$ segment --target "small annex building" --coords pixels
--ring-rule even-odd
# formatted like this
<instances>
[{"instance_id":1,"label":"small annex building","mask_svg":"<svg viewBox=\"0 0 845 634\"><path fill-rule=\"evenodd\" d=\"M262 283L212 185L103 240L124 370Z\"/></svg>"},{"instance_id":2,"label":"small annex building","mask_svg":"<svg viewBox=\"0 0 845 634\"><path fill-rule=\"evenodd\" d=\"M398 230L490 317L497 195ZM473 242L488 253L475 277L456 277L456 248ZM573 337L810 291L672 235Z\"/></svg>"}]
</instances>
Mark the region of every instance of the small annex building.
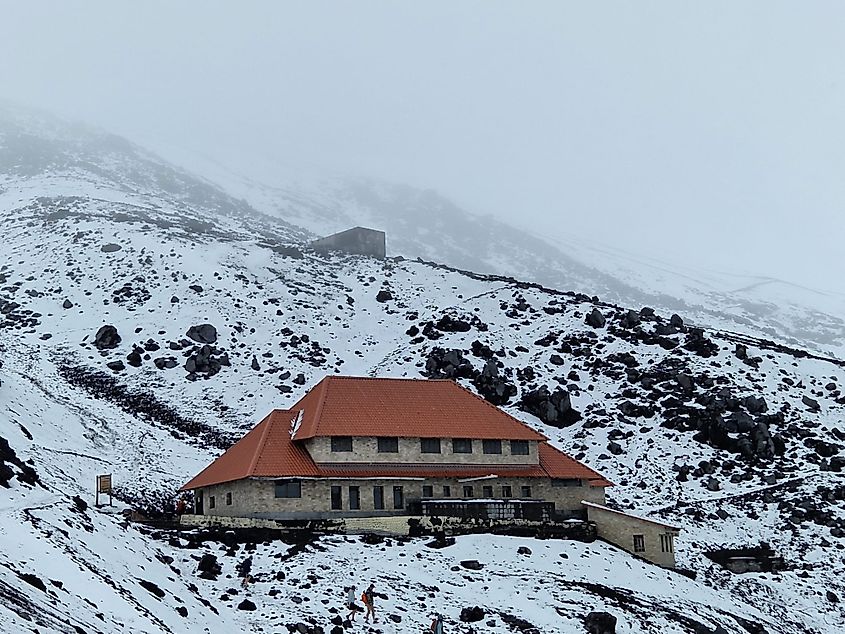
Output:
<instances>
[{"instance_id":1,"label":"small annex building","mask_svg":"<svg viewBox=\"0 0 845 634\"><path fill-rule=\"evenodd\" d=\"M317 251L326 252L336 251L353 254L369 256L383 260L386 256L386 232L358 226L312 241L310 246Z\"/></svg>"},{"instance_id":2,"label":"small annex building","mask_svg":"<svg viewBox=\"0 0 845 634\"><path fill-rule=\"evenodd\" d=\"M398 379L331 376L324 378L289 409L273 411L239 441L181 488L194 493L196 515L275 520L301 520L420 515L427 508L442 508L451 504L474 505L496 502L519 507L541 506L548 511L542 518L549 521L586 520L592 509L605 508L605 488L612 484L601 475L552 446L542 434L451 380ZM624 534L620 539L622 548L633 538Z\"/></svg>"}]
</instances>

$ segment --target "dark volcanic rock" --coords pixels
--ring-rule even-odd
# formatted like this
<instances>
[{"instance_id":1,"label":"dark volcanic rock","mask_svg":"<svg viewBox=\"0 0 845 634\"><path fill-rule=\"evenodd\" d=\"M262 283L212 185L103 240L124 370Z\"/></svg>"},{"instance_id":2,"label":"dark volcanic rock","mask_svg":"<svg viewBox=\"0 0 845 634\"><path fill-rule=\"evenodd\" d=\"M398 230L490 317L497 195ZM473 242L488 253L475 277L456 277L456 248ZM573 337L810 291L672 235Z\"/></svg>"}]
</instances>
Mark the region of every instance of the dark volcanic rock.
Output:
<instances>
[{"instance_id":1,"label":"dark volcanic rock","mask_svg":"<svg viewBox=\"0 0 845 634\"><path fill-rule=\"evenodd\" d=\"M236 609L247 611L256 611L256 605L252 601L248 599L243 599L239 604Z\"/></svg>"},{"instance_id":2,"label":"dark volcanic rock","mask_svg":"<svg viewBox=\"0 0 845 634\"><path fill-rule=\"evenodd\" d=\"M484 610L478 606L462 608L459 618L463 622L477 622L483 620L485 616Z\"/></svg>"},{"instance_id":3,"label":"dark volcanic rock","mask_svg":"<svg viewBox=\"0 0 845 634\"><path fill-rule=\"evenodd\" d=\"M585 619L586 630L591 634L615 634L617 619L612 615L606 612L590 612Z\"/></svg>"},{"instance_id":4,"label":"dark volcanic rock","mask_svg":"<svg viewBox=\"0 0 845 634\"><path fill-rule=\"evenodd\" d=\"M107 363L107 367L115 372L119 372L125 370L125 364L120 360Z\"/></svg>"},{"instance_id":5,"label":"dark volcanic rock","mask_svg":"<svg viewBox=\"0 0 845 634\"><path fill-rule=\"evenodd\" d=\"M585 322L588 325L594 328L604 328L606 324L606 318L597 308L593 308L593 309L587 316Z\"/></svg>"},{"instance_id":6,"label":"dark volcanic rock","mask_svg":"<svg viewBox=\"0 0 845 634\"><path fill-rule=\"evenodd\" d=\"M110 243L101 245L101 251L105 253L110 253L118 251L122 249L121 245L113 243Z\"/></svg>"},{"instance_id":7,"label":"dark volcanic rock","mask_svg":"<svg viewBox=\"0 0 845 634\"><path fill-rule=\"evenodd\" d=\"M524 393L520 402L520 409L536 416L545 423L558 427L565 427L573 424L581 419L581 414L572 408L569 393L564 389L559 387L551 394L545 385L537 389Z\"/></svg>"},{"instance_id":8,"label":"dark volcanic rock","mask_svg":"<svg viewBox=\"0 0 845 634\"><path fill-rule=\"evenodd\" d=\"M116 328L111 325L103 325L97 332L94 339L94 346L101 350L115 348L121 343L121 338Z\"/></svg>"},{"instance_id":9,"label":"dark volcanic rock","mask_svg":"<svg viewBox=\"0 0 845 634\"><path fill-rule=\"evenodd\" d=\"M62 305L63 309L69 309L73 307L74 306L72 302L70 300L66 299L65 299Z\"/></svg>"},{"instance_id":10,"label":"dark volcanic rock","mask_svg":"<svg viewBox=\"0 0 845 634\"><path fill-rule=\"evenodd\" d=\"M806 395L802 396L802 403L810 409L814 411L820 411L820 405L818 401Z\"/></svg>"},{"instance_id":11,"label":"dark volcanic rock","mask_svg":"<svg viewBox=\"0 0 845 634\"><path fill-rule=\"evenodd\" d=\"M201 578L212 580L216 580L222 571L222 566L218 563L216 555L207 553L202 556L198 565L198 571Z\"/></svg>"},{"instance_id":12,"label":"dark volcanic rock","mask_svg":"<svg viewBox=\"0 0 845 634\"><path fill-rule=\"evenodd\" d=\"M190 327L186 333L186 336L195 341L204 344L214 344L217 340L217 329L211 324L207 324L194 325Z\"/></svg>"},{"instance_id":13,"label":"dark volcanic rock","mask_svg":"<svg viewBox=\"0 0 845 634\"><path fill-rule=\"evenodd\" d=\"M382 289L378 293L375 300L381 303L384 303L393 299L392 293L390 291Z\"/></svg>"},{"instance_id":14,"label":"dark volcanic rock","mask_svg":"<svg viewBox=\"0 0 845 634\"><path fill-rule=\"evenodd\" d=\"M517 392L516 386L509 382L500 375L497 363L491 359L485 365L482 371L477 375L473 381L473 385L477 388L480 394L484 399L493 404L499 406L507 404L510 400Z\"/></svg>"},{"instance_id":15,"label":"dark volcanic rock","mask_svg":"<svg viewBox=\"0 0 845 634\"><path fill-rule=\"evenodd\" d=\"M430 378L474 378L477 372L469 361L463 355L463 351L457 349L445 350L439 347L435 347L430 352L426 361L425 370L424 374Z\"/></svg>"},{"instance_id":16,"label":"dark volcanic rock","mask_svg":"<svg viewBox=\"0 0 845 634\"><path fill-rule=\"evenodd\" d=\"M470 570L480 570L485 566L477 560L464 560L459 563L463 567Z\"/></svg>"}]
</instances>

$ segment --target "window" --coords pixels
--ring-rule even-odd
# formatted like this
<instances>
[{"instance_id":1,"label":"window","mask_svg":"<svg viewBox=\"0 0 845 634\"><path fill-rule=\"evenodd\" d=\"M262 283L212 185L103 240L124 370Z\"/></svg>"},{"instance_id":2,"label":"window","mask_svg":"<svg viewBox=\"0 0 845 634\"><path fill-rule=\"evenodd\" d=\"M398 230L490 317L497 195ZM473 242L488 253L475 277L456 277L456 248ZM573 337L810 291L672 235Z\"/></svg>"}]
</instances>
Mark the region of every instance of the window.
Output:
<instances>
[{"instance_id":1,"label":"window","mask_svg":"<svg viewBox=\"0 0 845 634\"><path fill-rule=\"evenodd\" d=\"M512 487L508 485L503 485L501 488L503 498L511 498L512 496Z\"/></svg>"},{"instance_id":2,"label":"window","mask_svg":"<svg viewBox=\"0 0 845 634\"><path fill-rule=\"evenodd\" d=\"M384 501L384 486L373 486L373 508L377 510L382 510L385 508Z\"/></svg>"},{"instance_id":3,"label":"window","mask_svg":"<svg viewBox=\"0 0 845 634\"><path fill-rule=\"evenodd\" d=\"M226 498L225 499L226 505L231 505L232 503L232 494L231 492L227 492L226 494Z\"/></svg>"},{"instance_id":4,"label":"window","mask_svg":"<svg viewBox=\"0 0 845 634\"><path fill-rule=\"evenodd\" d=\"M521 496L527 498L531 498L532 496L532 490L531 486L522 486L521 489Z\"/></svg>"},{"instance_id":5,"label":"window","mask_svg":"<svg viewBox=\"0 0 845 634\"><path fill-rule=\"evenodd\" d=\"M299 480L281 480L275 482L275 498L301 498L301 484Z\"/></svg>"},{"instance_id":6,"label":"window","mask_svg":"<svg viewBox=\"0 0 845 634\"><path fill-rule=\"evenodd\" d=\"M421 453L441 453L441 444L439 438L421 438Z\"/></svg>"},{"instance_id":7,"label":"window","mask_svg":"<svg viewBox=\"0 0 845 634\"><path fill-rule=\"evenodd\" d=\"M483 454L502 454L502 444L501 440L497 440L485 439L483 442Z\"/></svg>"},{"instance_id":8,"label":"window","mask_svg":"<svg viewBox=\"0 0 845 634\"><path fill-rule=\"evenodd\" d=\"M466 486L463 486L463 497L473 497L473 487L468 485L464 485Z\"/></svg>"},{"instance_id":9,"label":"window","mask_svg":"<svg viewBox=\"0 0 845 634\"><path fill-rule=\"evenodd\" d=\"M529 442L525 440L512 440L510 444L511 446L511 455L529 455Z\"/></svg>"},{"instance_id":10,"label":"window","mask_svg":"<svg viewBox=\"0 0 845 634\"><path fill-rule=\"evenodd\" d=\"M402 486L393 486L393 501L394 509L404 509L404 494Z\"/></svg>"},{"instance_id":11,"label":"window","mask_svg":"<svg viewBox=\"0 0 845 634\"><path fill-rule=\"evenodd\" d=\"M660 534L661 548L661 552L674 553L673 544L673 536L670 532L666 534Z\"/></svg>"},{"instance_id":12,"label":"window","mask_svg":"<svg viewBox=\"0 0 845 634\"><path fill-rule=\"evenodd\" d=\"M378 453L398 453L398 437L378 437Z\"/></svg>"},{"instance_id":13,"label":"window","mask_svg":"<svg viewBox=\"0 0 845 634\"><path fill-rule=\"evenodd\" d=\"M433 497L433 486L429 485L423 485L422 490L422 496L425 497L429 498Z\"/></svg>"},{"instance_id":14,"label":"window","mask_svg":"<svg viewBox=\"0 0 845 634\"><path fill-rule=\"evenodd\" d=\"M451 497L451 487L448 485L444 485L442 495L443 493L443 497Z\"/></svg>"},{"instance_id":15,"label":"window","mask_svg":"<svg viewBox=\"0 0 845 634\"><path fill-rule=\"evenodd\" d=\"M213 509L214 507L215 509L215 496L209 496L209 508Z\"/></svg>"},{"instance_id":16,"label":"window","mask_svg":"<svg viewBox=\"0 0 845 634\"><path fill-rule=\"evenodd\" d=\"M575 478L556 478L551 480L552 487L578 487L582 486L582 480Z\"/></svg>"},{"instance_id":17,"label":"window","mask_svg":"<svg viewBox=\"0 0 845 634\"><path fill-rule=\"evenodd\" d=\"M342 510L342 486L331 486L331 510Z\"/></svg>"},{"instance_id":18,"label":"window","mask_svg":"<svg viewBox=\"0 0 845 634\"><path fill-rule=\"evenodd\" d=\"M644 535L640 534L636 535L633 535L633 548L635 553L644 552L645 550L645 546Z\"/></svg>"},{"instance_id":19,"label":"window","mask_svg":"<svg viewBox=\"0 0 845 634\"><path fill-rule=\"evenodd\" d=\"M349 510L360 510L360 490L358 486L349 486L348 492L349 496Z\"/></svg>"},{"instance_id":20,"label":"window","mask_svg":"<svg viewBox=\"0 0 845 634\"><path fill-rule=\"evenodd\" d=\"M482 491L482 496L485 498L492 498L493 496L493 487L488 485L487 486L483 486Z\"/></svg>"},{"instance_id":21,"label":"window","mask_svg":"<svg viewBox=\"0 0 845 634\"><path fill-rule=\"evenodd\" d=\"M453 453L460 453L465 454L472 453L473 448L471 439L452 439L452 449Z\"/></svg>"},{"instance_id":22,"label":"window","mask_svg":"<svg viewBox=\"0 0 845 634\"><path fill-rule=\"evenodd\" d=\"M352 452L352 437L334 436L331 439L331 452Z\"/></svg>"}]
</instances>

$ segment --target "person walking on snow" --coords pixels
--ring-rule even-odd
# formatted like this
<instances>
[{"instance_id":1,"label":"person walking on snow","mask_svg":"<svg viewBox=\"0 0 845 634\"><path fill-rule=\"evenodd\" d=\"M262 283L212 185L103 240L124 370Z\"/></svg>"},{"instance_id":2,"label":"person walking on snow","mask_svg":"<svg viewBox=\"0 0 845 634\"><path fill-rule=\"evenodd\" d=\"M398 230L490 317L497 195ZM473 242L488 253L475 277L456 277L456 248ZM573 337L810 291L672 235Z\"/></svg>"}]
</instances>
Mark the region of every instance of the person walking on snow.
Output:
<instances>
[{"instance_id":1,"label":"person walking on snow","mask_svg":"<svg viewBox=\"0 0 845 634\"><path fill-rule=\"evenodd\" d=\"M359 607L355 604L356 590L354 585L347 588L347 593L345 602L345 606L349 611L346 619L353 623Z\"/></svg>"},{"instance_id":2,"label":"person walking on snow","mask_svg":"<svg viewBox=\"0 0 845 634\"><path fill-rule=\"evenodd\" d=\"M443 619L441 615L435 614L428 631L426 634L443 634Z\"/></svg>"},{"instance_id":3,"label":"person walking on snow","mask_svg":"<svg viewBox=\"0 0 845 634\"><path fill-rule=\"evenodd\" d=\"M378 622L374 611L374 604L373 604L375 592L374 591L374 585L372 582L362 596L362 599L365 604L366 612L364 622L369 622L370 615L372 615L373 623Z\"/></svg>"}]
</instances>

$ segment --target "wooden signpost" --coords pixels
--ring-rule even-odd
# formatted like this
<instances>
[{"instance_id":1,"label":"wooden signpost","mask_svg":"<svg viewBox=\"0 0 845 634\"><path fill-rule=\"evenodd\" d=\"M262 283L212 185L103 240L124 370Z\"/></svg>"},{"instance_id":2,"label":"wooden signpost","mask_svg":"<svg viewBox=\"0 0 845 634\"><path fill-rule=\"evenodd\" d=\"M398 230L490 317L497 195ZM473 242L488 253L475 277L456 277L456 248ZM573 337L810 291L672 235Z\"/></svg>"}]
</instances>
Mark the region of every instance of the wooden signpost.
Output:
<instances>
[{"instance_id":1,"label":"wooden signpost","mask_svg":"<svg viewBox=\"0 0 845 634\"><path fill-rule=\"evenodd\" d=\"M99 507L100 505L99 498L101 493L104 494L108 494L109 498L109 506L112 506L112 474L106 474L104 475L97 475L96 482L96 499L95 506Z\"/></svg>"}]
</instances>

